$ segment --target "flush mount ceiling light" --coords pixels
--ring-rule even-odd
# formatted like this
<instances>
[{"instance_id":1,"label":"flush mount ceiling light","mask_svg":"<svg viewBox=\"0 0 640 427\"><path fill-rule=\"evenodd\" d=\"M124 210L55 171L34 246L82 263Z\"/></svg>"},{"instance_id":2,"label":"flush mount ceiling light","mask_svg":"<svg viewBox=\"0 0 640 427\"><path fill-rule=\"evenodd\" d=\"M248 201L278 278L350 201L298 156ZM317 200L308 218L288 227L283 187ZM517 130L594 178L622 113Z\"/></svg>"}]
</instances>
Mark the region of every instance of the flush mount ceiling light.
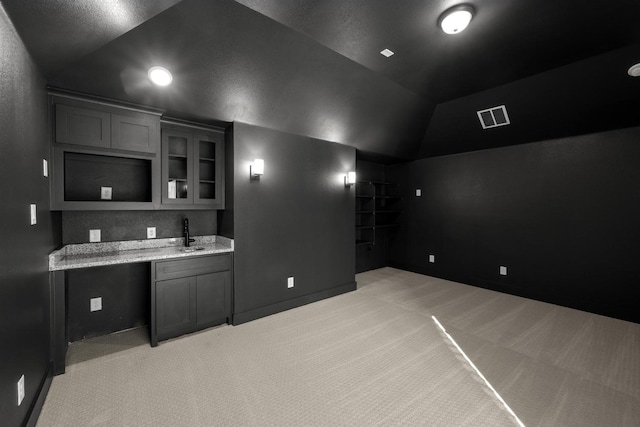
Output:
<instances>
[{"instance_id":1,"label":"flush mount ceiling light","mask_svg":"<svg viewBox=\"0 0 640 427\"><path fill-rule=\"evenodd\" d=\"M438 24L443 31L448 34L456 34L462 32L469 24L472 19L475 12L474 8L470 5L462 4L450 8L441 14L438 20Z\"/></svg>"},{"instance_id":2,"label":"flush mount ceiling light","mask_svg":"<svg viewBox=\"0 0 640 427\"><path fill-rule=\"evenodd\" d=\"M637 63L629 68L628 71L628 75L634 77L640 77L640 63Z\"/></svg>"},{"instance_id":3,"label":"flush mount ceiling light","mask_svg":"<svg viewBox=\"0 0 640 427\"><path fill-rule=\"evenodd\" d=\"M148 78L155 84L159 86L166 86L170 84L173 79L172 75L166 68L158 66L153 66L148 71Z\"/></svg>"}]
</instances>

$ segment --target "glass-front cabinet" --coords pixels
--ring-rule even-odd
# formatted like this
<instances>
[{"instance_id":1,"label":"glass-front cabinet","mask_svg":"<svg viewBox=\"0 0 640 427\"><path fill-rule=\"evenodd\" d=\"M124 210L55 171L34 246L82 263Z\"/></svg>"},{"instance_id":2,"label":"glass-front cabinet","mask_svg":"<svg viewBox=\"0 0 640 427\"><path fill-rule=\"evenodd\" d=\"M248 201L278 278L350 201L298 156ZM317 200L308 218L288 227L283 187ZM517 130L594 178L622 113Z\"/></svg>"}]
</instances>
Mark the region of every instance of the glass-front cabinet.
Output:
<instances>
[{"instance_id":1,"label":"glass-front cabinet","mask_svg":"<svg viewBox=\"0 0 640 427\"><path fill-rule=\"evenodd\" d=\"M172 127L162 129L162 204L169 209L173 206L183 208L187 206L193 208L224 209L224 133L213 131L201 131L197 129L178 129Z\"/></svg>"}]
</instances>

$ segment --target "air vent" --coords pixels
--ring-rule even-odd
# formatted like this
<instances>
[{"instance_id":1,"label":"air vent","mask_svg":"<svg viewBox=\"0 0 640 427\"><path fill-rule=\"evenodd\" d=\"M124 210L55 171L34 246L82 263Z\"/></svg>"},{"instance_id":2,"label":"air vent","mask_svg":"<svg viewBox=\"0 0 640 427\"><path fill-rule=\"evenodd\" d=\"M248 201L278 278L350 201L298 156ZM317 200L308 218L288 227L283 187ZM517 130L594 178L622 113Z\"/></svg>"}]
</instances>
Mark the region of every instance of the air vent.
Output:
<instances>
[{"instance_id":1,"label":"air vent","mask_svg":"<svg viewBox=\"0 0 640 427\"><path fill-rule=\"evenodd\" d=\"M502 104L501 106L495 107L489 109L478 111L477 114L482 125L483 129L493 128L510 124L509 118L506 111L506 107Z\"/></svg>"}]
</instances>

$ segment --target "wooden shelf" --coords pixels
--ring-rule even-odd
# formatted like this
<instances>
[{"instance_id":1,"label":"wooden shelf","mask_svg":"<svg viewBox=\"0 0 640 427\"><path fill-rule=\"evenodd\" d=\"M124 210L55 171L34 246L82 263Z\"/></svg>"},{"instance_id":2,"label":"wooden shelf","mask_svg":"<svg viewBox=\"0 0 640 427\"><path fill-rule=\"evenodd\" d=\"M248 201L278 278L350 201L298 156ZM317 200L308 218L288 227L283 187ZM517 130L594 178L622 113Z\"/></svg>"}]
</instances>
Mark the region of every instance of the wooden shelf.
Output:
<instances>
[{"instance_id":1,"label":"wooden shelf","mask_svg":"<svg viewBox=\"0 0 640 427\"><path fill-rule=\"evenodd\" d=\"M387 194L390 193L397 193L397 190L387 189L390 187L399 187L394 183L383 181L357 181L356 184L359 184L356 194L356 246L363 245L375 245L378 237L382 238L385 233L380 230L377 234L376 229L389 229L401 226L395 222L399 220L396 215L402 212L399 202L403 198L399 195ZM367 186L366 190L363 186Z\"/></svg>"},{"instance_id":2,"label":"wooden shelf","mask_svg":"<svg viewBox=\"0 0 640 427\"><path fill-rule=\"evenodd\" d=\"M358 181L355 183L360 184L378 185L393 186L397 186L397 184L396 183L377 181Z\"/></svg>"},{"instance_id":3,"label":"wooden shelf","mask_svg":"<svg viewBox=\"0 0 640 427\"><path fill-rule=\"evenodd\" d=\"M200 157L199 160L202 161L210 162L214 162L217 161L213 158Z\"/></svg>"}]
</instances>

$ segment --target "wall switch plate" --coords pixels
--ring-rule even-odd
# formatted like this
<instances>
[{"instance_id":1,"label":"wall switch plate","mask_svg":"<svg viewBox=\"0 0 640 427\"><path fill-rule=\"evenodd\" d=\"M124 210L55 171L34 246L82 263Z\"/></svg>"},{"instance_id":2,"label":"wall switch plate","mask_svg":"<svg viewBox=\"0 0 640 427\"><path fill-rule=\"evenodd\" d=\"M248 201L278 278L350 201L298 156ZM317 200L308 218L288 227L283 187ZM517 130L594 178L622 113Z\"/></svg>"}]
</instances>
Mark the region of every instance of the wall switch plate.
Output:
<instances>
[{"instance_id":1,"label":"wall switch plate","mask_svg":"<svg viewBox=\"0 0 640 427\"><path fill-rule=\"evenodd\" d=\"M507 267L505 266L500 266L500 275L506 276L507 274Z\"/></svg>"},{"instance_id":2,"label":"wall switch plate","mask_svg":"<svg viewBox=\"0 0 640 427\"><path fill-rule=\"evenodd\" d=\"M156 238L156 227L147 227L147 239L151 239Z\"/></svg>"},{"instance_id":3,"label":"wall switch plate","mask_svg":"<svg viewBox=\"0 0 640 427\"><path fill-rule=\"evenodd\" d=\"M417 197L421 197L421 189L416 189L416 195Z\"/></svg>"},{"instance_id":4,"label":"wall switch plate","mask_svg":"<svg viewBox=\"0 0 640 427\"><path fill-rule=\"evenodd\" d=\"M30 207L30 225L36 225L37 221L37 211L36 204L31 204Z\"/></svg>"},{"instance_id":5,"label":"wall switch plate","mask_svg":"<svg viewBox=\"0 0 640 427\"><path fill-rule=\"evenodd\" d=\"M101 200L111 200L112 198L112 187L101 187Z\"/></svg>"},{"instance_id":6,"label":"wall switch plate","mask_svg":"<svg viewBox=\"0 0 640 427\"><path fill-rule=\"evenodd\" d=\"M20 406L25 396L25 379L24 375L22 375L17 383L17 402L18 406Z\"/></svg>"},{"instance_id":7,"label":"wall switch plate","mask_svg":"<svg viewBox=\"0 0 640 427\"><path fill-rule=\"evenodd\" d=\"M293 288L294 286L294 277L288 277L287 282L287 287L289 288Z\"/></svg>"},{"instance_id":8,"label":"wall switch plate","mask_svg":"<svg viewBox=\"0 0 640 427\"><path fill-rule=\"evenodd\" d=\"M99 229L90 229L90 234L89 238L90 242L101 242L101 230Z\"/></svg>"},{"instance_id":9,"label":"wall switch plate","mask_svg":"<svg viewBox=\"0 0 640 427\"><path fill-rule=\"evenodd\" d=\"M93 312L102 310L102 299L101 297L97 297L95 298L91 298L90 301L90 311Z\"/></svg>"},{"instance_id":10,"label":"wall switch plate","mask_svg":"<svg viewBox=\"0 0 640 427\"><path fill-rule=\"evenodd\" d=\"M433 255L429 255L429 262L431 263L435 263L435 256Z\"/></svg>"},{"instance_id":11,"label":"wall switch plate","mask_svg":"<svg viewBox=\"0 0 640 427\"><path fill-rule=\"evenodd\" d=\"M43 175L44 177L48 177L48 161L45 159L43 159Z\"/></svg>"}]
</instances>

